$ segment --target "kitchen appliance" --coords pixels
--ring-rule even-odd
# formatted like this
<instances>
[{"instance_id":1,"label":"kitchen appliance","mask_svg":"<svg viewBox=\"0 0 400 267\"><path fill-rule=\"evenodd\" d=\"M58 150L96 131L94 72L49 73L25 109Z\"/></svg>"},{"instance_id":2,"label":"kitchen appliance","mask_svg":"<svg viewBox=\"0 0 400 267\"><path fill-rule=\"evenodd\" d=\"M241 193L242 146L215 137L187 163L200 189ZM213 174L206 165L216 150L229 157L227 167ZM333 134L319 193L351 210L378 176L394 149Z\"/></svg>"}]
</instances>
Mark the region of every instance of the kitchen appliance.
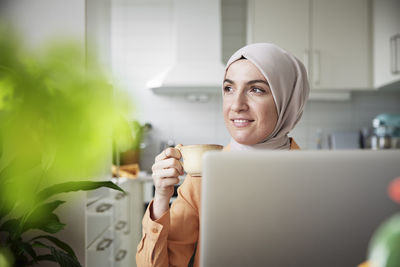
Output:
<instances>
[{"instance_id":1,"label":"kitchen appliance","mask_svg":"<svg viewBox=\"0 0 400 267\"><path fill-rule=\"evenodd\" d=\"M370 145L371 149L400 149L400 114L388 114L384 113L377 116L373 119L372 126L373 126L369 140Z\"/></svg>"},{"instance_id":2,"label":"kitchen appliance","mask_svg":"<svg viewBox=\"0 0 400 267\"><path fill-rule=\"evenodd\" d=\"M173 0L175 48L174 50L175 56L175 61L171 66L151 80L146 83L147 87L151 88L155 93L162 94L180 93L185 94L202 93L219 93L221 88L224 69L222 62L221 52L222 48L221 33L221 5L220 0Z\"/></svg>"}]
</instances>

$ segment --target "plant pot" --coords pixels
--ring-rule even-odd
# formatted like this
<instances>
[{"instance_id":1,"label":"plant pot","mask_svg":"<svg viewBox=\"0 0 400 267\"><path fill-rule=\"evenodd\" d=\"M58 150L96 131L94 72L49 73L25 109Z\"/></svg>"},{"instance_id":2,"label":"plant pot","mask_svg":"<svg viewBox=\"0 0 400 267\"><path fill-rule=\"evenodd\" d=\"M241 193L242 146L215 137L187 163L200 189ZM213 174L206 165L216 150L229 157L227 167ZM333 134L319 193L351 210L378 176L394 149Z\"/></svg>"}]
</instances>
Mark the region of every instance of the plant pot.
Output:
<instances>
[{"instance_id":1,"label":"plant pot","mask_svg":"<svg viewBox=\"0 0 400 267\"><path fill-rule=\"evenodd\" d=\"M136 150L130 150L120 153L120 165L126 165L130 164L139 163L140 155L140 150L138 149Z\"/></svg>"}]
</instances>

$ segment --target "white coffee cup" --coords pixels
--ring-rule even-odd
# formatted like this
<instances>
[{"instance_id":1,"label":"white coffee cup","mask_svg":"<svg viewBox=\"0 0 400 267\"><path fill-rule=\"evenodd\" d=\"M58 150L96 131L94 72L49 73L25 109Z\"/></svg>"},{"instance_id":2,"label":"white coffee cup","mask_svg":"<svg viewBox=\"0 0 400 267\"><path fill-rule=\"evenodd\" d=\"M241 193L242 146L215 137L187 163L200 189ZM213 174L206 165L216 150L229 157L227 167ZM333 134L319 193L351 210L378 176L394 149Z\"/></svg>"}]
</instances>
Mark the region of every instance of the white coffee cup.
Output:
<instances>
[{"instance_id":1,"label":"white coffee cup","mask_svg":"<svg viewBox=\"0 0 400 267\"><path fill-rule=\"evenodd\" d=\"M223 145L207 144L198 144L196 145L184 145L186 146L178 145L175 147L181 152L183 160L183 165L184 169L189 175L194 176L201 176L202 168L202 159L203 155L206 151L217 150L223 150Z\"/></svg>"}]
</instances>

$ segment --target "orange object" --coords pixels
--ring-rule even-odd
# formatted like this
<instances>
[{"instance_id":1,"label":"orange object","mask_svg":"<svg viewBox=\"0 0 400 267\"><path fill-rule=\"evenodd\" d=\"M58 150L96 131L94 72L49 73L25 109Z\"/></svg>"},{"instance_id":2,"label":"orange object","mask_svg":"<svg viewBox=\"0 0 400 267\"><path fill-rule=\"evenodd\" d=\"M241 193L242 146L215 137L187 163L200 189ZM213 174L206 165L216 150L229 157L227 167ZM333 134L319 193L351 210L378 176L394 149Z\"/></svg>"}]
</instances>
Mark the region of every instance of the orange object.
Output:
<instances>
[{"instance_id":1,"label":"orange object","mask_svg":"<svg viewBox=\"0 0 400 267\"><path fill-rule=\"evenodd\" d=\"M365 262L364 262L357 266L360 267L370 267L370 265L367 261Z\"/></svg>"},{"instance_id":2,"label":"orange object","mask_svg":"<svg viewBox=\"0 0 400 267\"><path fill-rule=\"evenodd\" d=\"M118 170L118 167L114 165L112 165L112 173L113 177L120 177L133 178L137 178L140 170L139 167L139 165L135 163L136 164L133 164L121 165Z\"/></svg>"},{"instance_id":3,"label":"orange object","mask_svg":"<svg viewBox=\"0 0 400 267\"><path fill-rule=\"evenodd\" d=\"M388 190L388 194L391 199L395 202L399 204L400 204L400 177L396 177L389 185Z\"/></svg>"}]
</instances>

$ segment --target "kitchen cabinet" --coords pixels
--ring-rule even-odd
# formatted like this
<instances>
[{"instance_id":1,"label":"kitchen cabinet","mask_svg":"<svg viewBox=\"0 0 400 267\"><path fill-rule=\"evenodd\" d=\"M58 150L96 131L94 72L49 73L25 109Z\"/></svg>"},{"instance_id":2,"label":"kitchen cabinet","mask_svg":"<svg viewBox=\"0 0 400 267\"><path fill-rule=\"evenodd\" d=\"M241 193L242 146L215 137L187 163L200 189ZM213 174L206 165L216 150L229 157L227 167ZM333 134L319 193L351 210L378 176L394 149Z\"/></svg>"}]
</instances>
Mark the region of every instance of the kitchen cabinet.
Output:
<instances>
[{"instance_id":1,"label":"kitchen cabinet","mask_svg":"<svg viewBox=\"0 0 400 267\"><path fill-rule=\"evenodd\" d=\"M125 178L121 178L115 181L120 187L124 189L125 193L113 190L109 190L108 194L106 194L87 206L86 215L86 241L87 245L86 254L86 266L90 267L93 266L99 267L134 266L135 250L134 245L131 241L133 236L132 231L132 221L133 211L142 215L142 210L134 210L133 207L131 192L135 182Z\"/></svg>"},{"instance_id":2,"label":"kitchen cabinet","mask_svg":"<svg viewBox=\"0 0 400 267\"><path fill-rule=\"evenodd\" d=\"M373 0L373 49L374 71L374 86L377 88L399 84L400 84L400 1L396 0Z\"/></svg>"},{"instance_id":3,"label":"kitchen cabinet","mask_svg":"<svg viewBox=\"0 0 400 267\"><path fill-rule=\"evenodd\" d=\"M331 1L327 0L248 0L248 43L261 42L272 42L282 47L292 53L304 63L308 71L310 83L312 89L328 90L333 89L343 90L360 89L368 89L372 87L371 74L371 54L370 13L371 3L367 0L354 0L350 1L342 0Z\"/></svg>"}]
</instances>

